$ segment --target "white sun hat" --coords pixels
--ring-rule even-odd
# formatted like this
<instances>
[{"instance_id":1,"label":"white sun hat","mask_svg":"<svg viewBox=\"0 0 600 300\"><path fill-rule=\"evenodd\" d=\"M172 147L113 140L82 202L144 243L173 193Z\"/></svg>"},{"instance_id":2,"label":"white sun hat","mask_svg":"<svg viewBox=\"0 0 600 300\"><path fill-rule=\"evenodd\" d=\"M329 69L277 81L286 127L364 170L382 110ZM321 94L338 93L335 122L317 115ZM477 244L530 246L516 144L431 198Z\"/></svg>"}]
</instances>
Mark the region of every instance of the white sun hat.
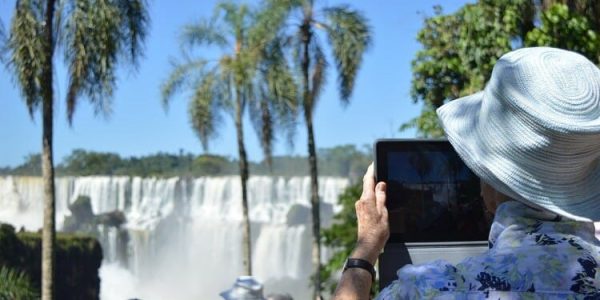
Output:
<instances>
[{"instance_id":1,"label":"white sun hat","mask_svg":"<svg viewBox=\"0 0 600 300\"><path fill-rule=\"evenodd\" d=\"M524 48L507 53L499 59L494 67L491 77L484 91L452 101L439 108L437 112L448 139L464 161L479 177L499 191L516 200L545 209L578 221L600 221L600 70L586 58L574 52L546 47L532 48Z\"/></svg>"},{"instance_id":2,"label":"white sun hat","mask_svg":"<svg viewBox=\"0 0 600 300\"><path fill-rule=\"evenodd\" d=\"M224 300L266 300L263 296L263 285L259 282L252 276L239 276L233 286L233 287L219 294Z\"/></svg>"}]
</instances>

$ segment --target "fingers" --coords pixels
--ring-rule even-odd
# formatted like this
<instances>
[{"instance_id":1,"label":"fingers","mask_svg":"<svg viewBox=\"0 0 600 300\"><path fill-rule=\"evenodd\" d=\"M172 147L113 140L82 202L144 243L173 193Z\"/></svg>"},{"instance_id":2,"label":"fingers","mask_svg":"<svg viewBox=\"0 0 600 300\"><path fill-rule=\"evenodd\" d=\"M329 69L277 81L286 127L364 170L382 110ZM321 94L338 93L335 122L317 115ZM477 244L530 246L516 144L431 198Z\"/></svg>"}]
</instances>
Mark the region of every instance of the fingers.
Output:
<instances>
[{"instance_id":1,"label":"fingers","mask_svg":"<svg viewBox=\"0 0 600 300\"><path fill-rule=\"evenodd\" d=\"M376 186L375 192L376 202L377 211L381 214L382 214L385 209L387 213L387 211L385 206L386 200L386 190L387 186L386 186L385 182L379 182Z\"/></svg>"},{"instance_id":2,"label":"fingers","mask_svg":"<svg viewBox=\"0 0 600 300\"><path fill-rule=\"evenodd\" d=\"M371 163L368 168L363 178L363 189L361 199L370 199L374 197L375 184L374 175L374 167L373 163Z\"/></svg>"}]
</instances>

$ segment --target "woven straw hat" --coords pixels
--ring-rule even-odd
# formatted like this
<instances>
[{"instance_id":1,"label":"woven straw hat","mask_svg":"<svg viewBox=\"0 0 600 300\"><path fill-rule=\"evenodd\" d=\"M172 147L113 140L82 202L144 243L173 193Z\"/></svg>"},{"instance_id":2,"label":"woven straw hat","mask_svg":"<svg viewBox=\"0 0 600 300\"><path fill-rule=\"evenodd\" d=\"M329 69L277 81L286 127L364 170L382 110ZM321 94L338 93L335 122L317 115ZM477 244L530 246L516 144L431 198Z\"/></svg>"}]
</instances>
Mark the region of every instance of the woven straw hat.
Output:
<instances>
[{"instance_id":1,"label":"woven straw hat","mask_svg":"<svg viewBox=\"0 0 600 300\"><path fill-rule=\"evenodd\" d=\"M482 92L452 101L440 107L437 111L448 139L465 162L480 178L501 192L514 199L534 206L543 208L569 218L581 221L600 221L600 70L591 62L577 53L548 47L516 49L502 56L495 65L489 82Z\"/></svg>"}]
</instances>

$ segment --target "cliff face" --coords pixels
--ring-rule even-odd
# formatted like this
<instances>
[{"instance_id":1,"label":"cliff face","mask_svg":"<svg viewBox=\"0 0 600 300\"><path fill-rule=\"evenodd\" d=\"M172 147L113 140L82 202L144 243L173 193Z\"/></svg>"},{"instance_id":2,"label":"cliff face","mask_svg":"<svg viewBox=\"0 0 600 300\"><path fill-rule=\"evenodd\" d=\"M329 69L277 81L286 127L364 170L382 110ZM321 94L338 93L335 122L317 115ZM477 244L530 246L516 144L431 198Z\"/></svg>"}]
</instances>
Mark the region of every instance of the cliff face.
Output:
<instances>
[{"instance_id":1,"label":"cliff face","mask_svg":"<svg viewBox=\"0 0 600 300\"><path fill-rule=\"evenodd\" d=\"M57 238L56 261L56 276L57 282L55 283L56 299L99 299L100 287L99 269L103 258L102 249L99 242L94 238L88 236L75 234L64 234L58 233ZM41 237L39 233L22 232L16 233L12 225L0 224L0 265L25 272L37 287L41 287Z\"/></svg>"}]
</instances>

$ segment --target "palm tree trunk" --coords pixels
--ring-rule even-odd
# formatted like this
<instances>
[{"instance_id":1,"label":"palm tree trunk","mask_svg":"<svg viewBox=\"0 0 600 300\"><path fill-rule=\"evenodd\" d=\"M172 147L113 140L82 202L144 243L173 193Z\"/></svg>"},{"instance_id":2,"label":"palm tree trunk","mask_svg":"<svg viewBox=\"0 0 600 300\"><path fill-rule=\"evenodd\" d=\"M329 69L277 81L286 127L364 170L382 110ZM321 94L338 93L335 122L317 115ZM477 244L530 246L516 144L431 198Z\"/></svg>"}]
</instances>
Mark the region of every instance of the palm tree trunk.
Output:
<instances>
[{"instance_id":1,"label":"palm tree trunk","mask_svg":"<svg viewBox=\"0 0 600 300\"><path fill-rule=\"evenodd\" d=\"M312 223L312 231L313 235L312 248L312 259L314 266L314 283L315 287L314 292L314 299L321 299L321 280L320 276L321 266L321 254L320 231L320 205L318 193L318 175L316 150L313 131L312 116L305 114L308 138L309 169L311 182L311 201Z\"/></svg>"},{"instance_id":2,"label":"palm tree trunk","mask_svg":"<svg viewBox=\"0 0 600 300\"><path fill-rule=\"evenodd\" d=\"M248 275L252 275L251 235L250 228L249 212L247 194L247 182L249 175L247 157L243 137L243 102L241 92L237 90L236 101L236 109L235 122L237 137L239 156L239 164L241 184L242 191L243 227L242 243L244 272Z\"/></svg>"},{"instance_id":3,"label":"palm tree trunk","mask_svg":"<svg viewBox=\"0 0 600 300\"><path fill-rule=\"evenodd\" d=\"M313 274L313 281L314 286L313 299L321 300L321 280L320 276L321 266L320 225L320 204L318 194L318 178L317 159L313 128L312 117L313 100L309 84L309 69L310 65L309 48L310 38L311 40L310 24L308 23L302 27L303 41L303 53L301 65L303 78L303 101L305 121L307 127L308 143L308 158L311 183L311 198L312 232L313 236L312 245L312 260L314 269Z\"/></svg>"},{"instance_id":4,"label":"palm tree trunk","mask_svg":"<svg viewBox=\"0 0 600 300\"><path fill-rule=\"evenodd\" d=\"M48 0L46 8L45 25L44 31L45 39L44 47L46 48L44 52L46 56L44 62L42 78L42 92L43 102L42 106L43 122L43 128L42 139L43 143L42 156L42 173L44 185L44 213L42 237L42 300L52 300L54 296L55 244L55 194L54 177L53 154L53 64L53 32L52 28L55 4L55 0Z\"/></svg>"}]
</instances>

